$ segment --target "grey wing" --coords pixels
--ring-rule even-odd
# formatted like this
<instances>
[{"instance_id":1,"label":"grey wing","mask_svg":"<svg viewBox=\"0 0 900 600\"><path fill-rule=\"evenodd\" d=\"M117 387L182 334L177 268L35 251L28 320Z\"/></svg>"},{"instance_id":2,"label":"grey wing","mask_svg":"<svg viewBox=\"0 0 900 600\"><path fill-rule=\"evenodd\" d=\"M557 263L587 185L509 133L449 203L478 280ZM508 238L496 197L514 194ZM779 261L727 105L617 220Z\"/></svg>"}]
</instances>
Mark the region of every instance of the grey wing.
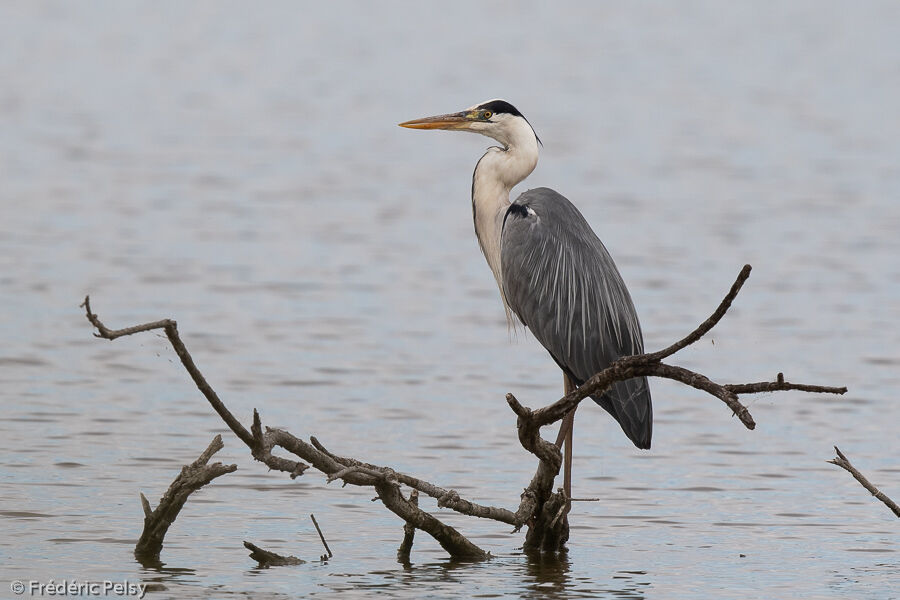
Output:
<instances>
[{"instance_id":1,"label":"grey wing","mask_svg":"<svg viewBox=\"0 0 900 600\"><path fill-rule=\"evenodd\" d=\"M548 188L539 188L523 193L509 208L505 216L501 236L501 269L504 297L510 308L532 332L563 370L579 385L618 358L644 352L641 329L630 295L610 255L576 207L561 195ZM634 378L615 385L594 400L610 413L638 448L649 448L652 434L652 408L647 378Z\"/></svg>"}]
</instances>

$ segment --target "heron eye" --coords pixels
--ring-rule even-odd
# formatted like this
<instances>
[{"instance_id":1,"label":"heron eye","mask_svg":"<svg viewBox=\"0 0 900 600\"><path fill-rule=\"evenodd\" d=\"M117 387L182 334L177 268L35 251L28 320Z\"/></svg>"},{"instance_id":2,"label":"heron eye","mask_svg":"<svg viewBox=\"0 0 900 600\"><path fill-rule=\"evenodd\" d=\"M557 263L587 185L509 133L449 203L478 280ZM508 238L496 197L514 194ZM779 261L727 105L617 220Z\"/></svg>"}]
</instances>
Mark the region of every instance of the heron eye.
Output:
<instances>
[{"instance_id":1,"label":"heron eye","mask_svg":"<svg viewBox=\"0 0 900 600\"><path fill-rule=\"evenodd\" d=\"M483 115L484 119L490 119L492 115L493 114L489 111L485 111Z\"/></svg>"}]
</instances>

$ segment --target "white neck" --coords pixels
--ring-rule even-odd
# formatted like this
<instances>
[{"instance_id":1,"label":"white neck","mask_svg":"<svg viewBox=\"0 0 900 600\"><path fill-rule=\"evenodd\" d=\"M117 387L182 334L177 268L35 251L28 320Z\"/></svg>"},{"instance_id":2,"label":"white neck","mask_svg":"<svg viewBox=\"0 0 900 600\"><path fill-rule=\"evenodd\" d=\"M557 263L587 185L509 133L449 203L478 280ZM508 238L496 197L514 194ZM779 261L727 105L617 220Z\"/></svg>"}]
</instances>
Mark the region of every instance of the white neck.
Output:
<instances>
[{"instance_id":1,"label":"white neck","mask_svg":"<svg viewBox=\"0 0 900 600\"><path fill-rule=\"evenodd\" d=\"M535 168L538 158L538 146L537 139L530 125L522 117L511 117L504 123L505 127L495 136L506 148L491 147L478 162L473 175L472 198L474 225L479 244L492 271L503 296L500 259L500 241L503 219L510 203L509 198L511 189L527 177Z\"/></svg>"}]
</instances>

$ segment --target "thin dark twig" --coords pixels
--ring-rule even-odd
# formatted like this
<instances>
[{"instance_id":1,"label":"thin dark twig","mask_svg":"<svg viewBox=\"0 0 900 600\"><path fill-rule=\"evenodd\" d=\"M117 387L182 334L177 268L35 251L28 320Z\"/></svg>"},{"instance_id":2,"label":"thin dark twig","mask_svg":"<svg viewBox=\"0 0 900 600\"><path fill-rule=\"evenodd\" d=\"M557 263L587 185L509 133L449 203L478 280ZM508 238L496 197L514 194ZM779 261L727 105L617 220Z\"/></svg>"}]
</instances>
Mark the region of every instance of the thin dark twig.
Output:
<instances>
[{"instance_id":1,"label":"thin dark twig","mask_svg":"<svg viewBox=\"0 0 900 600\"><path fill-rule=\"evenodd\" d=\"M664 349L645 355L646 360L659 361L692 344L701 338L715 326L727 312L749 276L752 269L751 265L746 264L742 269L728 292L711 316L687 336Z\"/></svg>"},{"instance_id":2,"label":"thin dark twig","mask_svg":"<svg viewBox=\"0 0 900 600\"><path fill-rule=\"evenodd\" d=\"M327 557L329 558L333 557L332 552L329 547L322 531L314 515L315 514L310 514L310 517L327 552Z\"/></svg>"},{"instance_id":3,"label":"thin dark twig","mask_svg":"<svg viewBox=\"0 0 900 600\"><path fill-rule=\"evenodd\" d=\"M867 490L876 498L882 502L900 519L900 507L892 499L882 492L854 467L846 456L835 446L837 457L826 462L839 466L847 471Z\"/></svg>"}]
</instances>

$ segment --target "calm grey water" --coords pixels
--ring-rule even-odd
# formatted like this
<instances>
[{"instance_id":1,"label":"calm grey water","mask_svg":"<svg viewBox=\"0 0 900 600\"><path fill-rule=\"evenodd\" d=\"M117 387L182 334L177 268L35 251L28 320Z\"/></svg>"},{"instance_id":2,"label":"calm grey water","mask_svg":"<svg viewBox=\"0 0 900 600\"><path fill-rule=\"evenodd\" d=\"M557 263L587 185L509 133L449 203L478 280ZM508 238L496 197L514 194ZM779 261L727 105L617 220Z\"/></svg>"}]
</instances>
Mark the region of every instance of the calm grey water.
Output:
<instances>
[{"instance_id":1,"label":"calm grey water","mask_svg":"<svg viewBox=\"0 0 900 600\"><path fill-rule=\"evenodd\" d=\"M393 597L891 598L900 596L899 521L843 472L825 462L836 443L885 491L900 500L900 116L900 6L896 2L680 3L455 3L5 3L0 9L0 478L0 597L7 597L9 580L118 580L156 584L157 598L369 596L376 591ZM535 463L518 445L506 391L535 407L558 397L560 373L532 337L508 335L493 280L473 238L469 200L470 172L488 140L472 136L402 130L395 123L501 96L526 113L545 143L540 164L525 186L552 185L577 203L610 249L634 295L650 350L668 344L708 315L745 262L755 269L735 308L709 338L677 356L676 362L725 381L762 381L783 370L790 380L850 386L845 398L773 393L748 399L759 428L746 432L718 401L669 382L653 381L656 424L653 450L638 452L596 405L578 413L575 493L601 501L576 505L569 554L560 561L531 562L506 526L439 513L496 556L474 567L451 564L436 544L419 535L410 567L394 561L402 524L360 489L341 488L313 472L294 482L255 463L229 432L219 459L240 467L193 497L168 535L162 570L143 569L131 556L141 525L140 490L155 503L181 466L194 459L223 426L191 384L163 337L148 334L111 343L95 339L78 306L87 292L109 326L174 317L197 361L229 406L246 421L257 406L267 424L318 437L334 451L407 470L483 502L514 507ZM242 539L312 560L299 567L258 570L241 546ZM308 514L315 513L336 556L326 564Z\"/></svg>"}]
</instances>

